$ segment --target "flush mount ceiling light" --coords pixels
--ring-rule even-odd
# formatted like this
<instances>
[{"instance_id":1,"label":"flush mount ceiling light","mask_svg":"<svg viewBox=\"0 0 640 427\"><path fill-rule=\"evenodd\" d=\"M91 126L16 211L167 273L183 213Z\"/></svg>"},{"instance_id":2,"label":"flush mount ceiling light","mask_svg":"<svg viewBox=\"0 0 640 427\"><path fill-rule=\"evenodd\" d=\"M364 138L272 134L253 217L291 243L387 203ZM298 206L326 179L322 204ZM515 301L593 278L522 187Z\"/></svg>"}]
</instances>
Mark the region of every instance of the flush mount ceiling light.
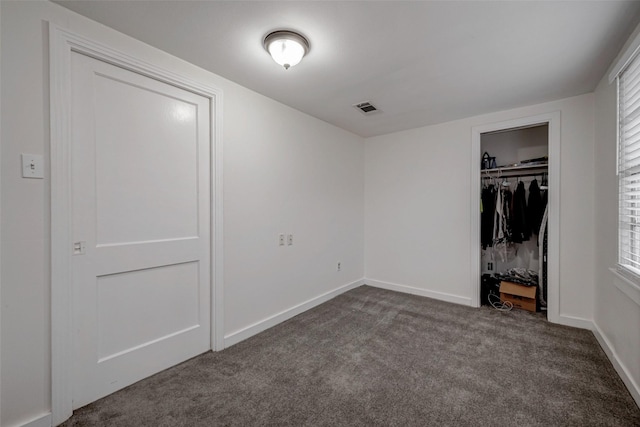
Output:
<instances>
[{"instance_id":1,"label":"flush mount ceiling light","mask_svg":"<svg viewBox=\"0 0 640 427\"><path fill-rule=\"evenodd\" d=\"M279 30L270 33L265 37L263 45L272 57L275 62L287 69L298 64L309 50L309 44L306 38L300 34L292 31L284 30Z\"/></svg>"}]
</instances>

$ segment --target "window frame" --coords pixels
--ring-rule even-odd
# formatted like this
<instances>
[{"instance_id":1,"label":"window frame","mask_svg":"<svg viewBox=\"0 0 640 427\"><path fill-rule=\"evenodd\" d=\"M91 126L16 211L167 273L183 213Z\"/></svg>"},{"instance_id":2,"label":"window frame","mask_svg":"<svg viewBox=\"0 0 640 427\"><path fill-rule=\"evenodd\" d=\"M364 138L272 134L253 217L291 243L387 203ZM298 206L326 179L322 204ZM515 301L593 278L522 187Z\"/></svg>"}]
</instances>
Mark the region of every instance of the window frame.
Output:
<instances>
[{"instance_id":1,"label":"window frame","mask_svg":"<svg viewBox=\"0 0 640 427\"><path fill-rule=\"evenodd\" d=\"M630 150L627 154L633 152L637 147L640 140L640 130L636 132L635 138L626 139L624 126L634 120L638 121L640 107L633 109L630 114L623 108L628 102L623 80L631 81L636 80L633 87L640 84L640 55L637 49L627 60L623 68L621 67L615 78L617 99L616 110L617 125L616 130L616 171L618 190L618 201L617 250L616 267L610 270L617 276L614 281L617 288L640 305L640 195L631 193L640 191L640 156L626 158L624 150L635 144L634 150ZM632 99L640 103L640 89L636 89ZM629 187L630 183L633 189L623 190L625 186ZM631 76L625 74L630 70L634 70ZM629 211L638 214L637 219Z\"/></svg>"}]
</instances>

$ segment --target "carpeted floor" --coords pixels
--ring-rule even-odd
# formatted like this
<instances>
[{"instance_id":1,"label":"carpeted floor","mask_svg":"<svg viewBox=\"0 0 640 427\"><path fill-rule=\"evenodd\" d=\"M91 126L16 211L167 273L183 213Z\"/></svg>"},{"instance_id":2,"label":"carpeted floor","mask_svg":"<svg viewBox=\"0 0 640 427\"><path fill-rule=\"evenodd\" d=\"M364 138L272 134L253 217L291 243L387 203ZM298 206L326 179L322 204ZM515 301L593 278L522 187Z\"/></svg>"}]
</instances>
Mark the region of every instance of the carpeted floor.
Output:
<instances>
[{"instance_id":1,"label":"carpeted floor","mask_svg":"<svg viewBox=\"0 0 640 427\"><path fill-rule=\"evenodd\" d=\"M550 324L538 315L516 311L504 313L488 308L475 309L420 297L363 286L341 295L330 301L219 353L207 353L138 383L78 410L64 426L447 426L640 426L640 411L590 331Z\"/></svg>"}]
</instances>

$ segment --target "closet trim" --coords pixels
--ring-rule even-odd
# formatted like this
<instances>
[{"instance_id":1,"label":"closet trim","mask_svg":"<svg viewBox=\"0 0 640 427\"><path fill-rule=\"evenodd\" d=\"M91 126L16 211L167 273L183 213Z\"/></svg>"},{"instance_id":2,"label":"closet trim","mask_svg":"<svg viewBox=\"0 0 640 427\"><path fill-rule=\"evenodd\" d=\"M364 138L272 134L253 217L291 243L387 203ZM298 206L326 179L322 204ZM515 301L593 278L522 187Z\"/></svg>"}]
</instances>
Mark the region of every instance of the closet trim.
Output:
<instances>
[{"instance_id":1,"label":"closet trim","mask_svg":"<svg viewBox=\"0 0 640 427\"><path fill-rule=\"evenodd\" d=\"M560 111L553 111L543 114L476 126L472 128L471 161L470 169L471 173L471 263L471 306L480 307L481 257L480 217L479 210L480 203L481 169L481 135L484 133L508 130L515 128L548 124L549 162L548 166L549 192L549 229L553 231L549 232L548 263L547 319L554 323L560 323L559 260L559 224L560 202L560 125L561 115Z\"/></svg>"}]
</instances>

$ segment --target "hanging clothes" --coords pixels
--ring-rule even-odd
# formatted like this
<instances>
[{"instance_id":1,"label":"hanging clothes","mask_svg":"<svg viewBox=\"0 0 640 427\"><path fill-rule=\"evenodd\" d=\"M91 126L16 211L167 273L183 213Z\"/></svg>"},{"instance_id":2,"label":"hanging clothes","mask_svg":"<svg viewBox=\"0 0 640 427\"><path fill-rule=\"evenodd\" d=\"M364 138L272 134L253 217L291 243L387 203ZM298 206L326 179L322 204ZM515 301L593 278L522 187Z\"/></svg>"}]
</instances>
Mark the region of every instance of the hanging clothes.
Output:
<instances>
[{"instance_id":1,"label":"hanging clothes","mask_svg":"<svg viewBox=\"0 0 640 427\"><path fill-rule=\"evenodd\" d=\"M526 192L524 184L521 180L518 184L513 196L511 228L512 234L512 242L519 243L529 240L531 234L527 219L526 208L527 210L526 201Z\"/></svg>"},{"instance_id":2,"label":"hanging clothes","mask_svg":"<svg viewBox=\"0 0 640 427\"><path fill-rule=\"evenodd\" d=\"M511 240L511 220L512 214L511 209L513 194L508 186L506 188L504 182L496 192L493 238L494 243L499 240L505 239L509 241Z\"/></svg>"},{"instance_id":3,"label":"hanging clothes","mask_svg":"<svg viewBox=\"0 0 640 427\"><path fill-rule=\"evenodd\" d=\"M496 195L495 186L489 185L482 189L481 198L482 207L481 218L481 240L482 248L485 249L490 246L492 246L493 238L493 230L495 210L495 203Z\"/></svg>"},{"instance_id":4,"label":"hanging clothes","mask_svg":"<svg viewBox=\"0 0 640 427\"><path fill-rule=\"evenodd\" d=\"M494 256L498 256L499 261L504 262L510 262L516 255L516 249L511 240L511 231L509 223L511 215L510 210L512 194L509 188L503 185L496 191L496 208L494 224L493 243L493 252Z\"/></svg>"},{"instance_id":5,"label":"hanging clothes","mask_svg":"<svg viewBox=\"0 0 640 427\"><path fill-rule=\"evenodd\" d=\"M494 243L501 240L505 237L504 228L504 223L505 217L504 212L503 193L500 189L496 191L495 211L494 220L493 235L493 239Z\"/></svg>"},{"instance_id":6,"label":"hanging clothes","mask_svg":"<svg viewBox=\"0 0 640 427\"><path fill-rule=\"evenodd\" d=\"M503 187L502 189L504 224L504 234L508 241L512 241L512 232L513 210L512 208L513 204L513 194L509 187Z\"/></svg>"},{"instance_id":7,"label":"hanging clothes","mask_svg":"<svg viewBox=\"0 0 640 427\"><path fill-rule=\"evenodd\" d=\"M543 202L540 189L537 180L533 179L530 184L529 189L529 194L527 208L527 216L528 224L530 225L532 234L538 235L544 211Z\"/></svg>"}]
</instances>

